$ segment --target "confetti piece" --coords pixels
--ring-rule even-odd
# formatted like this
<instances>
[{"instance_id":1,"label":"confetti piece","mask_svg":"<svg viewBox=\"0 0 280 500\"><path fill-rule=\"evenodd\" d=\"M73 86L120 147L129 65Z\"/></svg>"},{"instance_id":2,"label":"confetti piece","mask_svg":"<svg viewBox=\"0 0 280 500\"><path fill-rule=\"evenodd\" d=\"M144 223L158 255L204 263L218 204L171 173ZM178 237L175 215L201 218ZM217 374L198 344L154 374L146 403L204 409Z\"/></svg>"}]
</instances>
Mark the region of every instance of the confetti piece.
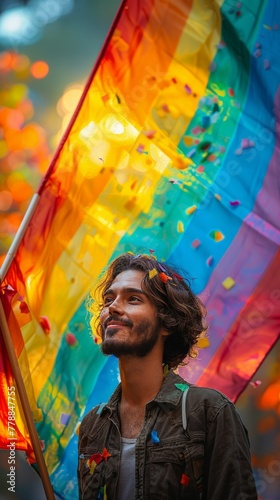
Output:
<instances>
[{"instance_id":1,"label":"confetti piece","mask_svg":"<svg viewBox=\"0 0 280 500\"><path fill-rule=\"evenodd\" d=\"M60 417L60 423L64 425L67 425L70 419L70 414L62 413Z\"/></svg>"},{"instance_id":2,"label":"confetti piece","mask_svg":"<svg viewBox=\"0 0 280 500\"><path fill-rule=\"evenodd\" d=\"M255 388L259 386L262 382L259 380L255 380L257 381L251 381L250 384L251 385Z\"/></svg>"},{"instance_id":3,"label":"confetti piece","mask_svg":"<svg viewBox=\"0 0 280 500\"><path fill-rule=\"evenodd\" d=\"M214 239L215 242L218 242L223 240L224 238L224 236L222 232L218 230L214 230L209 233L209 236Z\"/></svg>"},{"instance_id":4,"label":"confetti piece","mask_svg":"<svg viewBox=\"0 0 280 500\"><path fill-rule=\"evenodd\" d=\"M234 90L231 88L229 88L228 91L229 96L234 97L235 95Z\"/></svg>"},{"instance_id":5,"label":"confetti piece","mask_svg":"<svg viewBox=\"0 0 280 500\"><path fill-rule=\"evenodd\" d=\"M193 143L193 138L189 136L184 136L183 140L185 145L187 146L191 146Z\"/></svg>"},{"instance_id":6,"label":"confetti piece","mask_svg":"<svg viewBox=\"0 0 280 500\"><path fill-rule=\"evenodd\" d=\"M112 455L108 452L107 448L104 448L101 455L102 455L103 459L106 460Z\"/></svg>"},{"instance_id":7,"label":"confetti piece","mask_svg":"<svg viewBox=\"0 0 280 500\"><path fill-rule=\"evenodd\" d=\"M167 273L161 272L159 275L160 280L164 283L167 283L169 279L170 280L173 278L170 278L170 277L165 274Z\"/></svg>"},{"instance_id":8,"label":"confetti piece","mask_svg":"<svg viewBox=\"0 0 280 500\"><path fill-rule=\"evenodd\" d=\"M210 162L213 162L217 159L215 154L212 153L207 156L207 160Z\"/></svg>"},{"instance_id":9,"label":"confetti piece","mask_svg":"<svg viewBox=\"0 0 280 500\"><path fill-rule=\"evenodd\" d=\"M42 316L39 318L39 322L42 328L47 335L50 333L51 329L51 325L49 319L48 320L47 316Z\"/></svg>"},{"instance_id":10,"label":"confetti piece","mask_svg":"<svg viewBox=\"0 0 280 500\"><path fill-rule=\"evenodd\" d=\"M200 338L197 343L198 348L199 348L203 349L208 347L210 346L210 342L208 338L209 337L203 337L205 338Z\"/></svg>"},{"instance_id":11,"label":"confetti piece","mask_svg":"<svg viewBox=\"0 0 280 500\"><path fill-rule=\"evenodd\" d=\"M153 139L155 137L156 133L156 131L154 130L146 130L148 131L144 131L143 134L149 139Z\"/></svg>"},{"instance_id":12,"label":"confetti piece","mask_svg":"<svg viewBox=\"0 0 280 500\"><path fill-rule=\"evenodd\" d=\"M155 252L155 250L151 249L149 249L150 254L156 253Z\"/></svg>"},{"instance_id":13,"label":"confetti piece","mask_svg":"<svg viewBox=\"0 0 280 500\"><path fill-rule=\"evenodd\" d=\"M187 94L191 94L192 92L191 87L190 89L189 85L185 84L184 87L184 88L187 93Z\"/></svg>"},{"instance_id":14,"label":"confetti piece","mask_svg":"<svg viewBox=\"0 0 280 500\"><path fill-rule=\"evenodd\" d=\"M170 109L169 111L169 108L167 104L163 104L162 107L163 111L166 111L164 112L169 113Z\"/></svg>"},{"instance_id":15,"label":"confetti piece","mask_svg":"<svg viewBox=\"0 0 280 500\"><path fill-rule=\"evenodd\" d=\"M89 469L89 473L92 475L94 472L97 464L94 460L90 462L89 461L87 462Z\"/></svg>"},{"instance_id":16,"label":"confetti piece","mask_svg":"<svg viewBox=\"0 0 280 500\"><path fill-rule=\"evenodd\" d=\"M253 54L255 55L253 56L257 58L261 57L262 53L260 49L256 49Z\"/></svg>"},{"instance_id":17,"label":"confetti piece","mask_svg":"<svg viewBox=\"0 0 280 500\"><path fill-rule=\"evenodd\" d=\"M107 94L103 96L102 95L102 99L104 103L108 101L109 99L109 95Z\"/></svg>"},{"instance_id":18,"label":"confetti piece","mask_svg":"<svg viewBox=\"0 0 280 500\"><path fill-rule=\"evenodd\" d=\"M131 190L134 190L137 185L138 181L139 180L134 180L130 187Z\"/></svg>"},{"instance_id":19,"label":"confetti piece","mask_svg":"<svg viewBox=\"0 0 280 500\"><path fill-rule=\"evenodd\" d=\"M201 245L201 244L200 240L196 239L191 243L191 246L196 249L197 248Z\"/></svg>"},{"instance_id":20,"label":"confetti piece","mask_svg":"<svg viewBox=\"0 0 280 500\"><path fill-rule=\"evenodd\" d=\"M274 30L278 30L279 28L279 26L280 25L276 24L273 26Z\"/></svg>"},{"instance_id":21,"label":"confetti piece","mask_svg":"<svg viewBox=\"0 0 280 500\"><path fill-rule=\"evenodd\" d=\"M148 154L148 151L145 151L145 146L143 144L139 144L136 150L138 152L142 154Z\"/></svg>"},{"instance_id":22,"label":"confetti piece","mask_svg":"<svg viewBox=\"0 0 280 500\"><path fill-rule=\"evenodd\" d=\"M209 127L211 119L210 120L210 116L206 115L203 115L202 120L202 126L205 130L206 129Z\"/></svg>"},{"instance_id":23,"label":"confetti piece","mask_svg":"<svg viewBox=\"0 0 280 500\"><path fill-rule=\"evenodd\" d=\"M233 287L234 287L236 283L235 281L232 277L228 276L222 283L223 287L227 290L229 290Z\"/></svg>"},{"instance_id":24,"label":"confetti piece","mask_svg":"<svg viewBox=\"0 0 280 500\"><path fill-rule=\"evenodd\" d=\"M136 203L136 197L133 197L133 198L129 200L125 203L124 208L129 211L130 211L135 207Z\"/></svg>"},{"instance_id":25,"label":"confetti piece","mask_svg":"<svg viewBox=\"0 0 280 500\"><path fill-rule=\"evenodd\" d=\"M196 152L196 149L194 148L190 150L187 154L188 159L189 158L192 158Z\"/></svg>"},{"instance_id":26,"label":"confetti piece","mask_svg":"<svg viewBox=\"0 0 280 500\"><path fill-rule=\"evenodd\" d=\"M173 277L179 280L180 281L184 281L182 277L183 276L181 276L177 273L172 273L172 277Z\"/></svg>"},{"instance_id":27,"label":"confetti piece","mask_svg":"<svg viewBox=\"0 0 280 500\"><path fill-rule=\"evenodd\" d=\"M45 441L43 440L38 441L40 442L40 447L43 452L45 448Z\"/></svg>"},{"instance_id":28,"label":"confetti piece","mask_svg":"<svg viewBox=\"0 0 280 500\"><path fill-rule=\"evenodd\" d=\"M97 500L107 500L106 485L103 486L105 487L100 487L100 489L98 493Z\"/></svg>"},{"instance_id":29,"label":"confetti piece","mask_svg":"<svg viewBox=\"0 0 280 500\"><path fill-rule=\"evenodd\" d=\"M265 70L270 69L270 61L267 59L266 58L263 62L263 65Z\"/></svg>"},{"instance_id":30,"label":"confetti piece","mask_svg":"<svg viewBox=\"0 0 280 500\"><path fill-rule=\"evenodd\" d=\"M214 195L217 200L220 201L222 200L220 199L222 199L220 195L216 193L215 195Z\"/></svg>"},{"instance_id":31,"label":"confetti piece","mask_svg":"<svg viewBox=\"0 0 280 500\"><path fill-rule=\"evenodd\" d=\"M66 335L66 341L69 346L73 346L77 344L78 344L77 339L73 333L69 332Z\"/></svg>"},{"instance_id":32,"label":"confetti piece","mask_svg":"<svg viewBox=\"0 0 280 500\"><path fill-rule=\"evenodd\" d=\"M190 215L196 211L197 210L197 206L196 205L192 205L192 206L186 209L185 212L186 214Z\"/></svg>"},{"instance_id":33,"label":"confetti piece","mask_svg":"<svg viewBox=\"0 0 280 500\"><path fill-rule=\"evenodd\" d=\"M213 264L214 262L214 260L212 256L209 256L206 261L207 264L210 268Z\"/></svg>"},{"instance_id":34,"label":"confetti piece","mask_svg":"<svg viewBox=\"0 0 280 500\"><path fill-rule=\"evenodd\" d=\"M268 25L264 24L263 27L268 30L272 30L272 28Z\"/></svg>"},{"instance_id":35,"label":"confetti piece","mask_svg":"<svg viewBox=\"0 0 280 500\"><path fill-rule=\"evenodd\" d=\"M188 476L183 473L181 477L181 481L180 481L184 486L188 486L190 479Z\"/></svg>"},{"instance_id":36,"label":"confetti piece","mask_svg":"<svg viewBox=\"0 0 280 500\"><path fill-rule=\"evenodd\" d=\"M240 201L236 200L232 201L230 201L229 204L234 207L237 206L241 205L240 204Z\"/></svg>"},{"instance_id":37,"label":"confetti piece","mask_svg":"<svg viewBox=\"0 0 280 500\"><path fill-rule=\"evenodd\" d=\"M185 169L189 166L194 164L192 160L180 154L181 155L177 155L176 158L174 158L172 162L172 166L180 170L184 170Z\"/></svg>"},{"instance_id":38,"label":"confetti piece","mask_svg":"<svg viewBox=\"0 0 280 500\"><path fill-rule=\"evenodd\" d=\"M176 84L177 83L177 79L174 77L171 79L172 83Z\"/></svg>"},{"instance_id":39,"label":"confetti piece","mask_svg":"<svg viewBox=\"0 0 280 500\"><path fill-rule=\"evenodd\" d=\"M178 221L177 226L177 230L179 233L183 233L184 231L184 225L182 221Z\"/></svg>"},{"instance_id":40,"label":"confetti piece","mask_svg":"<svg viewBox=\"0 0 280 500\"><path fill-rule=\"evenodd\" d=\"M237 156L241 155L242 153L242 149L240 148L236 150L235 153Z\"/></svg>"},{"instance_id":41,"label":"confetti piece","mask_svg":"<svg viewBox=\"0 0 280 500\"><path fill-rule=\"evenodd\" d=\"M158 434L156 430L153 430L151 433L151 438L153 443L159 443L160 441L159 437L158 439Z\"/></svg>"},{"instance_id":42,"label":"confetti piece","mask_svg":"<svg viewBox=\"0 0 280 500\"><path fill-rule=\"evenodd\" d=\"M158 274L157 270L155 268L149 271L149 279L151 279Z\"/></svg>"},{"instance_id":43,"label":"confetti piece","mask_svg":"<svg viewBox=\"0 0 280 500\"><path fill-rule=\"evenodd\" d=\"M195 126L191 131L193 135L197 135L203 132L203 129L201 127L197 126Z\"/></svg>"},{"instance_id":44,"label":"confetti piece","mask_svg":"<svg viewBox=\"0 0 280 500\"><path fill-rule=\"evenodd\" d=\"M89 458L87 462L89 467L92 462L95 462L96 465L102 462L103 460L103 458L101 454L100 453L96 453L94 454Z\"/></svg>"},{"instance_id":45,"label":"confetti piece","mask_svg":"<svg viewBox=\"0 0 280 500\"><path fill-rule=\"evenodd\" d=\"M22 301L20 304L19 309L20 307L20 312L23 314L27 314L29 313L29 309L27 304L25 303L27 302Z\"/></svg>"},{"instance_id":46,"label":"confetti piece","mask_svg":"<svg viewBox=\"0 0 280 500\"><path fill-rule=\"evenodd\" d=\"M180 383L175 383L175 385L174 383L175 387L183 392L190 386L188 384Z\"/></svg>"},{"instance_id":47,"label":"confetti piece","mask_svg":"<svg viewBox=\"0 0 280 500\"><path fill-rule=\"evenodd\" d=\"M250 148L254 146L254 142L249 140L248 138L243 138L241 142L241 147L242 149L246 149Z\"/></svg>"},{"instance_id":48,"label":"confetti piece","mask_svg":"<svg viewBox=\"0 0 280 500\"><path fill-rule=\"evenodd\" d=\"M196 171L199 173L203 173L205 169L204 166L201 165L197 167Z\"/></svg>"}]
</instances>

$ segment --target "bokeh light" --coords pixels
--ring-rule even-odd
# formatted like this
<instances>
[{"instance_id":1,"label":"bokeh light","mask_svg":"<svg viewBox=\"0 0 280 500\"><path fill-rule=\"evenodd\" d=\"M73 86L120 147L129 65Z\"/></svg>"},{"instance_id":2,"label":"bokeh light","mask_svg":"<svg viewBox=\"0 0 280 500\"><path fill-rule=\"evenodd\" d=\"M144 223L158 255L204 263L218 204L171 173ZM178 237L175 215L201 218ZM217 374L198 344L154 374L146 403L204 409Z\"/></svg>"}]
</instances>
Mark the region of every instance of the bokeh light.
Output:
<instances>
[{"instance_id":1,"label":"bokeh light","mask_svg":"<svg viewBox=\"0 0 280 500\"><path fill-rule=\"evenodd\" d=\"M49 72L49 65L44 61L37 61L33 63L30 68L30 72L33 77L37 79L41 79L46 77Z\"/></svg>"}]
</instances>

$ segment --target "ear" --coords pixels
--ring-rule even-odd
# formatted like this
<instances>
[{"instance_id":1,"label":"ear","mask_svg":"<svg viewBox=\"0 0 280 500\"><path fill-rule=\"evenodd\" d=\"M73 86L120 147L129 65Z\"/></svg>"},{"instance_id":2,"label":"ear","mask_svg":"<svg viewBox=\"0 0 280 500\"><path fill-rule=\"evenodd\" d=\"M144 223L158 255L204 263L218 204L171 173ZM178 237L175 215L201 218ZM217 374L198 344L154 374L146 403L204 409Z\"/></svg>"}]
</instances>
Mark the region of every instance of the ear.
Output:
<instances>
[{"instance_id":1,"label":"ear","mask_svg":"<svg viewBox=\"0 0 280 500\"><path fill-rule=\"evenodd\" d=\"M172 335L170 334L172 333L167 330L163 328L162 328L160 332L161 336L166 338L167 337L170 335Z\"/></svg>"}]
</instances>

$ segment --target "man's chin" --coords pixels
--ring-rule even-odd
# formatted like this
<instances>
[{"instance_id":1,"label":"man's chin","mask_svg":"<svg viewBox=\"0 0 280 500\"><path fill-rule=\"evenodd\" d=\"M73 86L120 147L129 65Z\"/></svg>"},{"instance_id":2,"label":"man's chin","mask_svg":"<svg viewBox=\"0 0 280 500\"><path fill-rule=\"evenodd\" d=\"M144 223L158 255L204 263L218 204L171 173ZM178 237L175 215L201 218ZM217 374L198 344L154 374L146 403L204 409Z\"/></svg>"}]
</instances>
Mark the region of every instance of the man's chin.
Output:
<instances>
[{"instance_id":1,"label":"man's chin","mask_svg":"<svg viewBox=\"0 0 280 500\"><path fill-rule=\"evenodd\" d=\"M114 355L118 357L122 351L122 347L119 342L117 342L113 339L109 338L109 339L104 340L101 345L101 350L104 355Z\"/></svg>"}]
</instances>

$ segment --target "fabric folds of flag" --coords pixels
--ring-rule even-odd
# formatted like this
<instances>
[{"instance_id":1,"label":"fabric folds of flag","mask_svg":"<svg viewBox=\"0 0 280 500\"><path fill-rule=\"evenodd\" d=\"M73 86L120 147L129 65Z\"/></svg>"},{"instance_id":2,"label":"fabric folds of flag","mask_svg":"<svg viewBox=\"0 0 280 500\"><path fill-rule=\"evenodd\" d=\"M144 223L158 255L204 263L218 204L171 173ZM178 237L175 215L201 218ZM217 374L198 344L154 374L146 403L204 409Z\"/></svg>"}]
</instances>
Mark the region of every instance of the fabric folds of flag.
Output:
<instances>
[{"instance_id":1,"label":"fabric folds of flag","mask_svg":"<svg viewBox=\"0 0 280 500\"><path fill-rule=\"evenodd\" d=\"M158 259L175 265L192 276L194 289L206 303L210 328L209 339L202 344L198 360L192 361L180 371L188 381L217 388L235 400L253 375L279 336L280 261L279 192L279 118L280 114L279 63L279 43L280 31L275 23L280 14L280 3L276 0L246 0L237 4L229 0L127 0L122 5L69 128L39 190L39 201L4 282L14 294L13 307L23 341L16 350L24 378L32 381L38 435L45 445L44 455L55 492L62 498L77 499L76 465L77 461L77 429L82 416L95 404L108 398L118 380L117 361L102 355L90 332L86 301L90 289L94 287L107 263L121 252L153 253Z\"/></svg>"}]
</instances>

